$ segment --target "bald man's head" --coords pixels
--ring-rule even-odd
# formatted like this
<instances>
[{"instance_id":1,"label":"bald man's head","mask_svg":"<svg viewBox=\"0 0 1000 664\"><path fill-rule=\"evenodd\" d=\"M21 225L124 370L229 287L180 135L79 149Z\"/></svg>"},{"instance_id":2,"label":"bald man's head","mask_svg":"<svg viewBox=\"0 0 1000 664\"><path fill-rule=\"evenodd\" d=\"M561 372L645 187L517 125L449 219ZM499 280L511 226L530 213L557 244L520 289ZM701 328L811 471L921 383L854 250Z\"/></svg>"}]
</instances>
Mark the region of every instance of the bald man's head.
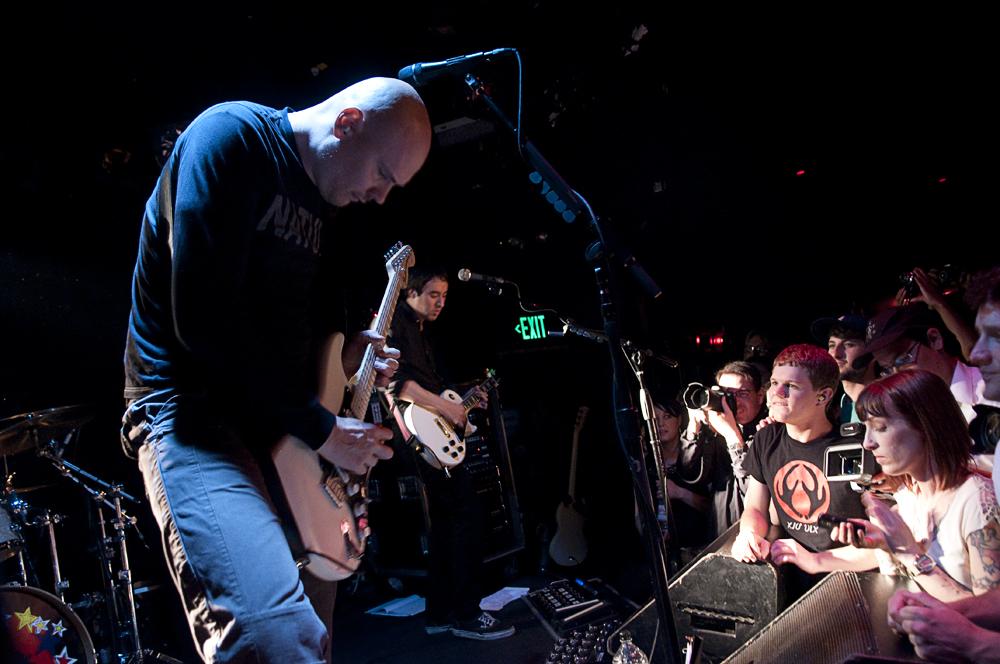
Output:
<instances>
[{"instance_id":1,"label":"bald man's head","mask_svg":"<svg viewBox=\"0 0 1000 664\"><path fill-rule=\"evenodd\" d=\"M396 79L372 78L355 83L316 106L290 116L306 170L326 201L339 207L355 202L383 202L392 187L405 185L422 166L430 149L431 127L426 109L417 92L409 85Z\"/></svg>"}]
</instances>

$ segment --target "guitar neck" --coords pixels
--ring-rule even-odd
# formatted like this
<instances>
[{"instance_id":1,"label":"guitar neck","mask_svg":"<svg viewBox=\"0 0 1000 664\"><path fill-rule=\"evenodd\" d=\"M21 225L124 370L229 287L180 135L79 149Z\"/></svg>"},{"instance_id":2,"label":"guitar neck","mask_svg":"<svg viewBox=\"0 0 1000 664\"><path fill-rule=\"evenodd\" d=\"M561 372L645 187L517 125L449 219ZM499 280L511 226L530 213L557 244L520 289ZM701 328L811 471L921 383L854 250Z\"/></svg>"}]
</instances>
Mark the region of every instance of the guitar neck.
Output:
<instances>
[{"instance_id":1,"label":"guitar neck","mask_svg":"<svg viewBox=\"0 0 1000 664\"><path fill-rule=\"evenodd\" d=\"M571 464L569 476L568 489L567 493L570 497L575 498L575 492L577 464L579 432L575 432L573 438L571 453Z\"/></svg>"},{"instance_id":2,"label":"guitar neck","mask_svg":"<svg viewBox=\"0 0 1000 664\"><path fill-rule=\"evenodd\" d=\"M367 410L373 391L376 378L375 363L377 358L375 350L370 344L366 349L357 375L358 379L352 395L350 410L351 415L359 419L363 419ZM389 329L395 310L395 305L400 295L402 279L399 272L392 272L376 318L371 330L384 337Z\"/></svg>"},{"instance_id":3,"label":"guitar neck","mask_svg":"<svg viewBox=\"0 0 1000 664\"><path fill-rule=\"evenodd\" d=\"M581 406L578 412L572 438L571 459L568 487L567 495L575 499L575 491L578 453L578 447L580 434L589 411L589 407Z\"/></svg>"},{"instance_id":4,"label":"guitar neck","mask_svg":"<svg viewBox=\"0 0 1000 664\"><path fill-rule=\"evenodd\" d=\"M496 379L492 376L479 385L478 388L474 389L463 399L462 404L466 412L477 406L482 400L479 391L480 389L487 392L493 389L498 383Z\"/></svg>"}]
</instances>

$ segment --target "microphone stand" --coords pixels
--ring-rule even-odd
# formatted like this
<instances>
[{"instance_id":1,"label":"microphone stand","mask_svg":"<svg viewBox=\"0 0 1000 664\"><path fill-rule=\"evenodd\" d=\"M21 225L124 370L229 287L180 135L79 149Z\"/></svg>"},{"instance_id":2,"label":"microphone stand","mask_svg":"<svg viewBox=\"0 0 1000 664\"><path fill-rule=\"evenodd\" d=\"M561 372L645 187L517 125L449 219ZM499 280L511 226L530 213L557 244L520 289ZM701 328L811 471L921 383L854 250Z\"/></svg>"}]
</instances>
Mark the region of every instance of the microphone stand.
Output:
<instances>
[{"instance_id":1,"label":"microphone stand","mask_svg":"<svg viewBox=\"0 0 1000 664\"><path fill-rule=\"evenodd\" d=\"M680 558L679 535L676 525L667 487L666 465L663 459L660 443L660 435L656 419L654 404L645 382L645 363L650 356L648 352L635 346L632 342L625 340L622 348L636 377L639 388L639 401L643 420L646 426L647 436L654 463L658 487L664 507L666 520L667 555L669 562L669 573L673 574L680 569Z\"/></svg>"},{"instance_id":2,"label":"microphone stand","mask_svg":"<svg viewBox=\"0 0 1000 664\"><path fill-rule=\"evenodd\" d=\"M528 140L518 146L523 157L536 170L528 176L532 182L541 185L543 194L565 221L571 222L585 211L599 240L588 248L587 257L593 268L600 296L600 307L612 368L612 400L619 443L630 469L643 526L642 536L653 573L654 594L659 621L665 628L666 643L657 639L659 657L649 652L650 662L662 661L671 664L679 663L680 649L668 594L668 574L665 553L653 504L648 473L639 441L636 412L627 384L627 372L623 355L614 296L617 286L611 267L623 267L652 298L658 298L662 292L631 252L621 245L610 227L603 225L584 200L562 178ZM476 98L481 99L497 118L518 137L518 131L475 77L469 73L464 79Z\"/></svg>"}]
</instances>

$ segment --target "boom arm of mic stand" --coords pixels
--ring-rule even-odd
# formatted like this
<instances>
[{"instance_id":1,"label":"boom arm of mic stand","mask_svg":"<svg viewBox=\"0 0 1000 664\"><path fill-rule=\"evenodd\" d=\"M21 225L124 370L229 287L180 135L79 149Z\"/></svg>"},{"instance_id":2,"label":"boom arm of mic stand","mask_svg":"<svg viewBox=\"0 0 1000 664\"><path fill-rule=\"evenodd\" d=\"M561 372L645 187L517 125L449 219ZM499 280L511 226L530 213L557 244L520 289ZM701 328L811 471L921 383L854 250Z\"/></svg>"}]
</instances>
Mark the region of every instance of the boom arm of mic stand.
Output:
<instances>
[{"instance_id":1,"label":"boom arm of mic stand","mask_svg":"<svg viewBox=\"0 0 1000 664\"><path fill-rule=\"evenodd\" d=\"M660 290L630 252L622 250L614 235L609 234L586 203L558 174L530 142L526 141L518 146L523 156L535 170L531 179L549 190L545 195L558 212L557 202L565 206L562 211L564 220L571 221L585 210L599 239L603 250L593 257L601 300L601 309L612 365L614 400L613 404L619 441L626 459L630 460L628 440L637 443L638 439L634 410L629 402L626 371L620 352L620 340L614 303L607 279L607 268L612 257L634 277L653 298L659 297ZM642 455L639 454L639 469L630 468L637 491L646 491L646 499L639 501L649 562L654 569L654 586L658 615L666 633L665 656L668 664L676 663L681 653L668 596L668 585L665 555L658 533L657 521L651 506L648 477ZM465 82L477 97L482 100L500 121L516 134L516 128L484 90L474 75L465 76Z\"/></svg>"},{"instance_id":2,"label":"boom arm of mic stand","mask_svg":"<svg viewBox=\"0 0 1000 664\"><path fill-rule=\"evenodd\" d=\"M563 213L563 217L568 223L586 212L574 190L570 187L530 141L525 141L518 148L525 160L534 168L537 175L538 183L545 182L557 198L565 205L566 209ZM516 128L510 120L480 84L479 80L473 74L467 74L465 81L477 98L481 99L498 119L512 132L516 134ZM572 217L567 219L567 211Z\"/></svg>"},{"instance_id":3,"label":"boom arm of mic stand","mask_svg":"<svg viewBox=\"0 0 1000 664\"><path fill-rule=\"evenodd\" d=\"M622 452L629 464L643 529L642 539L646 548L648 561L652 568L654 597L656 601L656 611L665 634L664 657L669 664L677 662L680 656L680 648L668 593L668 582L667 559L653 505L648 472L639 442L639 434L636 424L635 410L627 387L627 375L615 309L611 296L613 289L606 262L594 256L594 271L601 297L601 307L612 365L613 404L616 428ZM629 441L633 442L636 459L633 463ZM651 662L655 660L652 651L649 655Z\"/></svg>"},{"instance_id":4,"label":"boom arm of mic stand","mask_svg":"<svg viewBox=\"0 0 1000 664\"><path fill-rule=\"evenodd\" d=\"M573 335L581 337L597 343L607 343L607 336L601 332L580 327L568 320L564 320L562 335Z\"/></svg>"},{"instance_id":5,"label":"boom arm of mic stand","mask_svg":"<svg viewBox=\"0 0 1000 664\"><path fill-rule=\"evenodd\" d=\"M614 259L615 263L626 270L643 290L654 299L658 299L662 294L662 290L643 267L636 257L619 240L616 234L607 226L601 227L596 216L577 193L565 181L530 141L525 141L518 146L523 157L534 170L530 177L533 183L541 185L541 192L567 223L572 223L578 217L585 214L590 218L604 248L606 255ZM512 132L516 134L516 128L495 102L483 89L478 79L469 73L465 78L466 83L477 97L482 100L497 118Z\"/></svg>"}]
</instances>

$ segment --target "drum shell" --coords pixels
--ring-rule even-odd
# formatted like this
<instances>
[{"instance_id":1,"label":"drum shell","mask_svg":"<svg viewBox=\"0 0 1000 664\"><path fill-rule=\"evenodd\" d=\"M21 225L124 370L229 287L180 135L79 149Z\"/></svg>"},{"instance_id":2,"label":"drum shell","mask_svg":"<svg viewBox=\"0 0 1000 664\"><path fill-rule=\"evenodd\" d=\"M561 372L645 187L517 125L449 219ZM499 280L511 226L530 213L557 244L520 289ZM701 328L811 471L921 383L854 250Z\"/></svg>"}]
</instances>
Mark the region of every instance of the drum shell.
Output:
<instances>
[{"instance_id":1,"label":"drum shell","mask_svg":"<svg viewBox=\"0 0 1000 664\"><path fill-rule=\"evenodd\" d=\"M0 502L0 561L4 560L13 556L23 547L23 541L20 534L20 529L15 520L8 511L4 505Z\"/></svg>"},{"instance_id":2,"label":"drum shell","mask_svg":"<svg viewBox=\"0 0 1000 664\"><path fill-rule=\"evenodd\" d=\"M97 658L91 638L84 625L77 615L57 597L43 590L28 586L0 586L0 615L9 616L0 635L0 652L7 652L7 659L3 660L6 664L16 664L37 660L47 652L53 660L63 654L81 663L96 664Z\"/></svg>"}]
</instances>

